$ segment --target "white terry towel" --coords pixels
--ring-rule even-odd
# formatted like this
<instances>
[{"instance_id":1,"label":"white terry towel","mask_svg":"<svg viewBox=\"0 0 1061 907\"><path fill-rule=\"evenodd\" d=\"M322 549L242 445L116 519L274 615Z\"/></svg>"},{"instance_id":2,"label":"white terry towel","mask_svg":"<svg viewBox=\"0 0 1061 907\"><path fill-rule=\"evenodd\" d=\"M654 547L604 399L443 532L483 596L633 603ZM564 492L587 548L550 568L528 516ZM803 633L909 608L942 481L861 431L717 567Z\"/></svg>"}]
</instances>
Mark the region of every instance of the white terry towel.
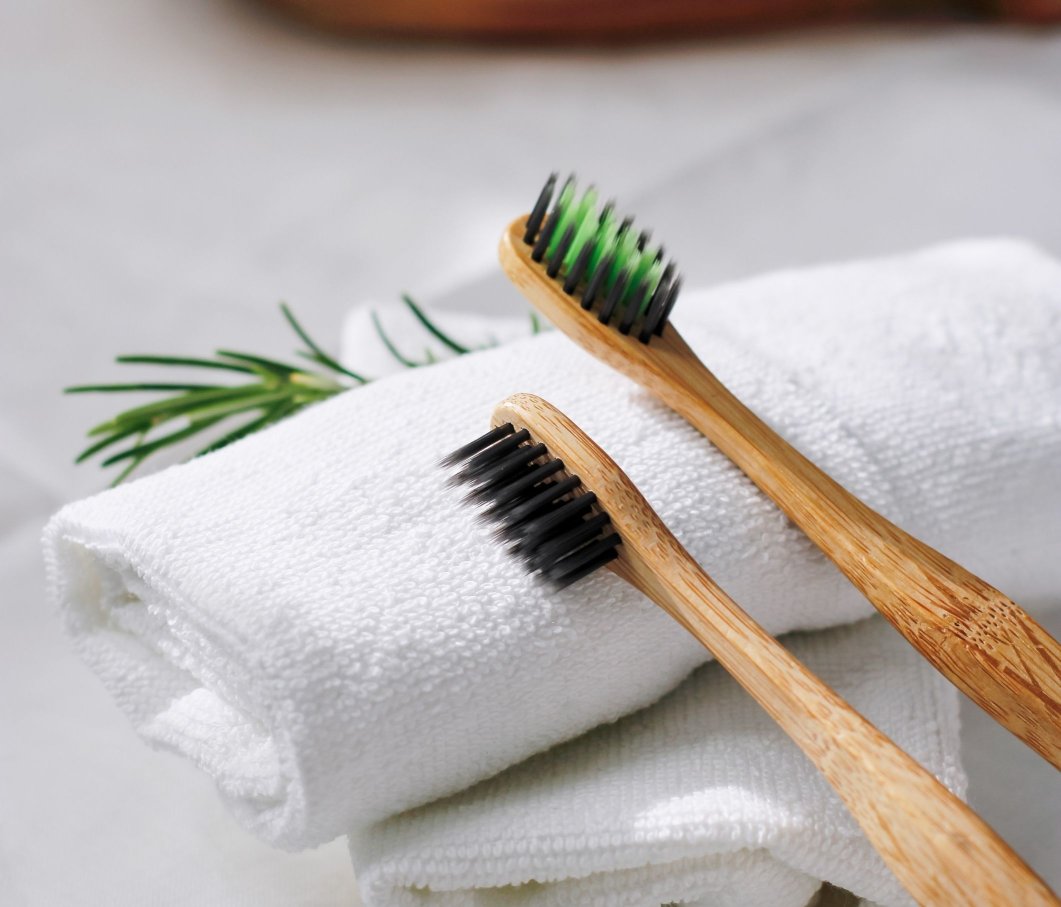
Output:
<instances>
[{"instance_id":1,"label":"white terry towel","mask_svg":"<svg viewBox=\"0 0 1061 907\"><path fill-rule=\"evenodd\" d=\"M910 900L823 779L789 739L717 664L701 667L674 692L647 709L539 755L467 791L357 831L350 837L350 848L364 903L373 907L650 907L675 902L702 907L804 907L824 879L882 905L909 904ZM837 691L952 789L962 793L965 779L958 761L958 692L919 657L881 617L838 628L788 637L786 644Z\"/></svg>"},{"instance_id":2,"label":"white terry towel","mask_svg":"<svg viewBox=\"0 0 1061 907\"><path fill-rule=\"evenodd\" d=\"M609 573L551 597L528 580L442 487L437 458L485 430L493 403L518 390L537 392L565 410L612 453L705 567L773 633L847 622L871 613L870 607L772 506L699 435L637 388L554 333L394 377L344 395L223 451L67 507L45 531L51 586L80 648L147 741L185 754L212 775L239 820L270 841L292 848L324 841L467 787L539 751L656 700L705 660L707 654L672 621ZM839 479L887 514L1031 606L1057 587L1061 435L1061 267L1031 248L1011 243L972 243L901 258L779 274L685 298L674 319L708 364L752 406Z\"/></svg>"}]
</instances>

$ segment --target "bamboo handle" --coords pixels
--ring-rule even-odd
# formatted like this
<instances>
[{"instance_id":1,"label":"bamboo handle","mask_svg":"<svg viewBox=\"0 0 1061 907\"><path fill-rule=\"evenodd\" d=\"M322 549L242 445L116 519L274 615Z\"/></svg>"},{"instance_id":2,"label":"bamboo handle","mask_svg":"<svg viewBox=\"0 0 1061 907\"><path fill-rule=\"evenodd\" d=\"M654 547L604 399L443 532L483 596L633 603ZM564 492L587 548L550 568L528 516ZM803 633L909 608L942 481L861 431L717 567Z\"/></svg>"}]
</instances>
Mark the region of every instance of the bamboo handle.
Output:
<instances>
[{"instance_id":1,"label":"bamboo handle","mask_svg":"<svg viewBox=\"0 0 1061 907\"><path fill-rule=\"evenodd\" d=\"M494 408L494 424L525 428L591 490L622 540L619 557L609 567L646 594L697 637L799 745L832 784L896 876L922 904L937 907L965 904L981 907L1061 905L1047 887L992 830L948 790L826 686L735 604L696 564L622 470L584 432L552 406L534 395L516 394Z\"/></svg>"},{"instance_id":2,"label":"bamboo handle","mask_svg":"<svg viewBox=\"0 0 1061 907\"><path fill-rule=\"evenodd\" d=\"M833 480L748 410L707 370L672 327L665 330L661 362L663 370L653 390L694 425L751 478L789 516L922 655L989 714L1051 762L1061 769L1061 645L1018 605L975 575L886 520Z\"/></svg>"},{"instance_id":3,"label":"bamboo handle","mask_svg":"<svg viewBox=\"0 0 1061 907\"><path fill-rule=\"evenodd\" d=\"M827 778L892 871L919 903L931 907L1022 905L1026 907L1061 904L1046 885L993 830L936 779L845 702L739 608L674 541L669 557L660 552L653 570L621 560L615 571L627 577L690 631L778 723Z\"/></svg>"},{"instance_id":4,"label":"bamboo handle","mask_svg":"<svg viewBox=\"0 0 1061 907\"><path fill-rule=\"evenodd\" d=\"M550 321L589 352L642 385L695 426L753 480L789 516L923 656L988 713L1054 765L1061 769L1061 646L1015 603L963 568L887 521L825 474L738 401L700 361L670 324L648 346L585 313L532 258L522 239L526 216L514 220L501 237L499 260L511 280Z\"/></svg>"}]
</instances>

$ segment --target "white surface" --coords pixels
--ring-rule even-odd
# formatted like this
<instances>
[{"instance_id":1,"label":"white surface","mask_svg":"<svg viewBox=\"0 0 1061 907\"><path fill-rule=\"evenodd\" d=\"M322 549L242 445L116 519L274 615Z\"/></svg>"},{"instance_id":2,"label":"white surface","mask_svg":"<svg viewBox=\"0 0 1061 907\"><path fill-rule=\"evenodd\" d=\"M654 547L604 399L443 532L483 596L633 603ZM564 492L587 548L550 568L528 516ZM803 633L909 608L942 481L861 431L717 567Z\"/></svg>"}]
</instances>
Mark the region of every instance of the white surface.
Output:
<instances>
[{"instance_id":1,"label":"white surface","mask_svg":"<svg viewBox=\"0 0 1061 907\"><path fill-rule=\"evenodd\" d=\"M1026 236L1061 254L1061 227L1052 190L1061 153L1061 43L1055 35L957 32L825 35L605 54L383 49L318 41L225 0L73 3L40 0L0 10L0 355L6 380L0 388L0 557L0 892L11 904L349 904L355 901L347 856L339 844L294 857L264 848L227 818L210 785L188 766L147 750L66 645L44 606L36 535L48 511L103 484L94 468L69 466L86 426L112 412L114 400L60 399L57 388L76 381L125 377L107 362L118 351L198 352L220 343L280 353L291 345L272 304L287 297L319 335L337 334L341 313L353 301L409 289L428 300L512 306L513 295L493 273L497 226L527 204L548 168L574 166L619 196L664 237L697 284L786 264L905 249L932 240L998 232ZM1061 789L1055 773L973 709L964 708L963 740L973 803L1056 886L1061 884Z\"/></svg>"}]
</instances>

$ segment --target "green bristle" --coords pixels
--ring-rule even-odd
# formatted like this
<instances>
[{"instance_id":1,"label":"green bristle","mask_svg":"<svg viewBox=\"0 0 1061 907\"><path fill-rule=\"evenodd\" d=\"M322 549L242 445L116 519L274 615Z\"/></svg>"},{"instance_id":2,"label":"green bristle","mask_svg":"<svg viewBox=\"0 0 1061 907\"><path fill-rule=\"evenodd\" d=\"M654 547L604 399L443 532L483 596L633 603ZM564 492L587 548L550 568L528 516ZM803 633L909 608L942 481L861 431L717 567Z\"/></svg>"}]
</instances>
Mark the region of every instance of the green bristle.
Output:
<instances>
[{"instance_id":1,"label":"green bristle","mask_svg":"<svg viewBox=\"0 0 1061 907\"><path fill-rule=\"evenodd\" d=\"M563 185L549 215L545 214L555 187L555 176L546 184L528 218L523 241L537 250L532 256L563 289L587 310L600 303L597 314L604 323L611 323L625 334L630 334L647 344L653 336L660 336L674 301L668 297L666 306L651 307L665 270L674 271L675 263L663 261L662 246L647 247L647 231L615 212L610 203L601 209L599 192L592 186L580 194L572 176ZM620 275L626 273L621 299L612 299ZM567 236L571 238L560 260L556 256ZM640 300L637 312L627 310L635 296ZM676 276L669 286L680 287L680 278ZM645 248L637 247L644 236Z\"/></svg>"},{"instance_id":2,"label":"green bristle","mask_svg":"<svg viewBox=\"0 0 1061 907\"><path fill-rule=\"evenodd\" d=\"M644 303L646 307L655 289L663 270L662 263L656 260L658 250L646 248L641 254L641 260L634 268L630 282L630 292L635 292L645 278L649 277L649 285L644 298Z\"/></svg>"},{"instance_id":3,"label":"green bristle","mask_svg":"<svg viewBox=\"0 0 1061 907\"><path fill-rule=\"evenodd\" d=\"M613 211L609 211L598 227L593 241L595 245L588 263L587 274L593 274L604 257L613 246L618 228L619 222Z\"/></svg>"},{"instance_id":4,"label":"green bristle","mask_svg":"<svg viewBox=\"0 0 1061 907\"><path fill-rule=\"evenodd\" d=\"M556 227L553 233L545 254L545 260L550 259L560 243L567 228L576 213L577 207L573 204L576 188L573 180L569 180L564 186L555 207L561 213Z\"/></svg>"},{"instance_id":5,"label":"green bristle","mask_svg":"<svg viewBox=\"0 0 1061 907\"><path fill-rule=\"evenodd\" d=\"M598 194L592 186L585 194L579 205L579 209L573 221L577 225L574 240L564 260L563 269L565 274L571 268L586 242L590 241L596 232L598 220L597 207Z\"/></svg>"},{"instance_id":6,"label":"green bristle","mask_svg":"<svg viewBox=\"0 0 1061 907\"><path fill-rule=\"evenodd\" d=\"M574 222L580 225L588 218L595 219L597 215L596 211L598 196L597 190L592 186L587 189L578 205L574 220Z\"/></svg>"},{"instance_id":7,"label":"green bristle","mask_svg":"<svg viewBox=\"0 0 1061 907\"><path fill-rule=\"evenodd\" d=\"M615 259L606 280L606 288L611 289L623 269L631 270L638 260L641 254L637 248L637 236L632 227L626 230L617 242L613 242L613 247L615 251ZM626 294L630 292L631 283L628 281Z\"/></svg>"},{"instance_id":8,"label":"green bristle","mask_svg":"<svg viewBox=\"0 0 1061 907\"><path fill-rule=\"evenodd\" d=\"M557 184L555 174L546 184L527 219L522 242L533 248L532 257L544 270L547 277L555 281L585 309L594 311L599 319L646 344L655 336L661 336L681 283L673 261L663 261L663 246L647 247L648 231L614 211L610 203L602 208L597 206L601 198L593 186L579 194L573 175L564 183L550 213L546 215ZM653 302L664 273L676 275L667 284L667 294L654 309ZM626 276L620 299L612 298L622 274ZM571 241L564 248L562 259L556 254L567 239ZM634 298L640 299L636 312L629 305Z\"/></svg>"}]
</instances>

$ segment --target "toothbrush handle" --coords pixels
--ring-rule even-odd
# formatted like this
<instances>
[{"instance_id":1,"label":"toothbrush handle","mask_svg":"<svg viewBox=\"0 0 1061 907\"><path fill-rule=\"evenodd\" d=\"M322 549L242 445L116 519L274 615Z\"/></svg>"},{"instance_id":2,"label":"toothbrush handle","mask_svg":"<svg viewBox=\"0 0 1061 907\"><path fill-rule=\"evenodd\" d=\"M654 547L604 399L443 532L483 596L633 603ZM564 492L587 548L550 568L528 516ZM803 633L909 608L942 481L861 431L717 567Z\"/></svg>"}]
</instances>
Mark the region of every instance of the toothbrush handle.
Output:
<instances>
[{"instance_id":1,"label":"toothbrush handle","mask_svg":"<svg viewBox=\"0 0 1061 907\"><path fill-rule=\"evenodd\" d=\"M977 704L1056 767L1061 768L1061 645L1012 600L956 563L887 521L803 456L732 395L687 346L670 325L642 360L635 376L698 429L751 478L789 516L917 650Z\"/></svg>"},{"instance_id":2,"label":"toothbrush handle","mask_svg":"<svg viewBox=\"0 0 1061 907\"><path fill-rule=\"evenodd\" d=\"M1061 905L1047 886L988 825L929 773L836 694L745 613L707 576L675 540L672 555L615 568L667 611L717 656L718 660L786 732L830 782L891 870L920 904L930 907L981 907Z\"/></svg>"},{"instance_id":3,"label":"toothbrush handle","mask_svg":"<svg viewBox=\"0 0 1061 907\"><path fill-rule=\"evenodd\" d=\"M526 393L511 396L494 409L493 424L524 428L551 451L562 453L566 471L584 478L621 538L621 554L607 566L648 596L697 637L797 743L833 785L882 857L912 894L928 907L1061 906L1049 889L990 828L918 764L872 726L749 617L696 564L618 465L574 423L544 400Z\"/></svg>"},{"instance_id":4,"label":"toothbrush handle","mask_svg":"<svg viewBox=\"0 0 1061 907\"><path fill-rule=\"evenodd\" d=\"M531 256L530 248L522 238L527 216L515 219L502 235L499 251L501 264L516 286L558 327L588 351L648 389L697 428L751 478L789 516L923 656L988 713L1054 765L1061 769L1061 646L1015 603L969 572L884 519L826 475L745 407L709 372L670 324L648 345L585 313Z\"/></svg>"}]
</instances>

